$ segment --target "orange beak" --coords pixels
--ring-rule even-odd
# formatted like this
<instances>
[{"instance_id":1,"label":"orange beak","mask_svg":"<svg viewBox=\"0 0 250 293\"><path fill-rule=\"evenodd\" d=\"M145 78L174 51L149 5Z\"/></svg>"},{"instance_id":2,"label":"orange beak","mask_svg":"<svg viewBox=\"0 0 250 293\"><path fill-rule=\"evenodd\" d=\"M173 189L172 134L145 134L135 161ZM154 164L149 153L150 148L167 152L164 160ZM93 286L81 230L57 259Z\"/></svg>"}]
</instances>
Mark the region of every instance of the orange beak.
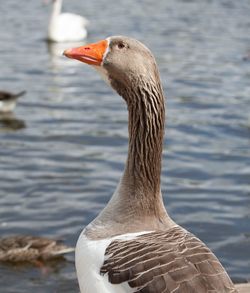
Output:
<instances>
[{"instance_id":1,"label":"orange beak","mask_svg":"<svg viewBox=\"0 0 250 293\"><path fill-rule=\"evenodd\" d=\"M105 53L108 46L108 42L107 40L103 40L97 43L90 44L76 48L68 49L64 51L63 55L64 55L69 58L75 59L88 64L100 66L103 60L104 54Z\"/></svg>"}]
</instances>

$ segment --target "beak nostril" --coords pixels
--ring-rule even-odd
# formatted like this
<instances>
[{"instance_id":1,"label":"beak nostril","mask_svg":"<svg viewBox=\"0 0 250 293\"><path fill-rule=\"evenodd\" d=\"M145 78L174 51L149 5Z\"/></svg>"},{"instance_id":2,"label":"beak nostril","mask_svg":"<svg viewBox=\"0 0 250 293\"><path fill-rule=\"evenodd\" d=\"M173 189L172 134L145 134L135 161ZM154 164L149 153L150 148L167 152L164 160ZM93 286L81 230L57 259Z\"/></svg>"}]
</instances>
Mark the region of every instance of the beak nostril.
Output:
<instances>
[{"instance_id":1,"label":"beak nostril","mask_svg":"<svg viewBox=\"0 0 250 293\"><path fill-rule=\"evenodd\" d=\"M64 55L69 58L75 59L88 64L90 65L101 66L102 64L103 56L108 45L107 41L106 40L102 40L102 41L92 44L87 44L86 46L82 46L75 48L69 49L64 51Z\"/></svg>"}]
</instances>

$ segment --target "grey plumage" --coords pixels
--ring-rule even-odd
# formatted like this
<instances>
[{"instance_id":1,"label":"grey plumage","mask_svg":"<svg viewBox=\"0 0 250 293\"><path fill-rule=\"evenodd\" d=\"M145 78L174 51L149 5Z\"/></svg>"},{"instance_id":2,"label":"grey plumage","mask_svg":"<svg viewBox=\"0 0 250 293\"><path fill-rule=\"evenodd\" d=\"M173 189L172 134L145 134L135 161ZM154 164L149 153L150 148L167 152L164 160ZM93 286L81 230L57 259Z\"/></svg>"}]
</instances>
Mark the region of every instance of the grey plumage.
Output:
<instances>
[{"instance_id":1,"label":"grey plumage","mask_svg":"<svg viewBox=\"0 0 250 293\"><path fill-rule=\"evenodd\" d=\"M100 54L105 42L97 43L66 51L64 55L94 65L117 92L126 101L128 110L128 129L129 135L128 156L123 175L115 192L108 204L93 222L85 229L84 234L89 240L109 239L116 236L125 235L129 233L146 233L128 240L113 240L105 251L105 259L100 269L100 274L108 276L109 281L113 284L121 284L125 282L132 288L134 293L233 293L237 291L225 270L213 253L202 241L176 224L168 215L163 202L160 185L161 165L165 119L165 100L162 88L158 69L154 58L150 50L137 40L122 36L116 36L106 39L107 46L100 63Z\"/></svg>"},{"instance_id":2,"label":"grey plumage","mask_svg":"<svg viewBox=\"0 0 250 293\"><path fill-rule=\"evenodd\" d=\"M110 282L114 284L118 284L124 282L128 282L129 286L133 288L135 293L171 293L207 293L212 292L229 293L233 293L237 292L232 282L219 261L206 245L193 235L180 227L178 226L168 230L151 232L127 241L117 240L112 242L108 247L105 254L106 258L100 270L100 274L107 274Z\"/></svg>"}]
</instances>

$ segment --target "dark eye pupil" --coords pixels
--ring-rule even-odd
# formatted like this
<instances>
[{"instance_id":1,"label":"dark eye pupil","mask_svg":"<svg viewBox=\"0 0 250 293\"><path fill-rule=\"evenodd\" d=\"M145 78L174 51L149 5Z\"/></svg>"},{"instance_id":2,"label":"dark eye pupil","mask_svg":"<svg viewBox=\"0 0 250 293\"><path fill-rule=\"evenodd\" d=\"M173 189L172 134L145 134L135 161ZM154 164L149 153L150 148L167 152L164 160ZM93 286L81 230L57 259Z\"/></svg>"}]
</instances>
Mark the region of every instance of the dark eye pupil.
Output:
<instances>
[{"instance_id":1,"label":"dark eye pupil","mask_svg":"<svg viewBox=\"0 0 250 293\"><path fill-rule=\"evenodd\" d=\"M122 43L119 43L118 46L119 49L121 49L125 47L126 46Z\"/></svg>"}]
</instances>

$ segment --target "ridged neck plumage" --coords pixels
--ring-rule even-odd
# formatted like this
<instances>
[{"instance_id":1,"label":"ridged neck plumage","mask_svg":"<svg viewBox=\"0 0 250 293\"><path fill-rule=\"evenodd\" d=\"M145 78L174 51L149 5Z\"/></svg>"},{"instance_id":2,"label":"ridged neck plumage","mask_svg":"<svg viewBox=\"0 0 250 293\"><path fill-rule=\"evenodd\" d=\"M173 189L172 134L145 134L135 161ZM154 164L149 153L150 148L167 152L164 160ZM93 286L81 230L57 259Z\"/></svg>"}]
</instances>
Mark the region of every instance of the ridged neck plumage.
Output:
<instances>
[{"instance_id":1,"label":"ridged neck plumage","mask_svg":"<svg viewBox=\"0 0 250 293\"><path fill-rule=\"evenodd\" d=\"M89 237L101 238L122 233L129 233L146 230L163 229L167 226L172 226L173 222L168 216L165 209L162 198L160 185L161 167L161 163L165 118L165 105L163 92L158 74L154 79L139 77L130 80L128 84L121 83L111 79L111 84L124 99L127 103L128 111L128 130L129 134L128 155L125 169L119 184L114 194L108 204L97 218L93 221L89 227L90 232L93 228L93 233L90 233ZM108 226L109 230L104 232L102 228Z\"/></svg>"},{"instance_id":2,"label":"ridged neck plumage","mask_svg":"<svg viewBox=\"0 0 250 293\"><path fill-rule=\"evenodd\" d=\"M143 78L142 80L135 82L132 87L126 89L123 96L127 103L129 116L128 121L129 142L128 151L128 156L125 170L124 177L131 182L132 187L131 187L135 194L141 194L142 197L148 198L147 200L155 198L160 192L160 185L161 163L162 150L165 118L165 110L164 97L160 83L145 81Z\"/></svg>"}]
</instances>

